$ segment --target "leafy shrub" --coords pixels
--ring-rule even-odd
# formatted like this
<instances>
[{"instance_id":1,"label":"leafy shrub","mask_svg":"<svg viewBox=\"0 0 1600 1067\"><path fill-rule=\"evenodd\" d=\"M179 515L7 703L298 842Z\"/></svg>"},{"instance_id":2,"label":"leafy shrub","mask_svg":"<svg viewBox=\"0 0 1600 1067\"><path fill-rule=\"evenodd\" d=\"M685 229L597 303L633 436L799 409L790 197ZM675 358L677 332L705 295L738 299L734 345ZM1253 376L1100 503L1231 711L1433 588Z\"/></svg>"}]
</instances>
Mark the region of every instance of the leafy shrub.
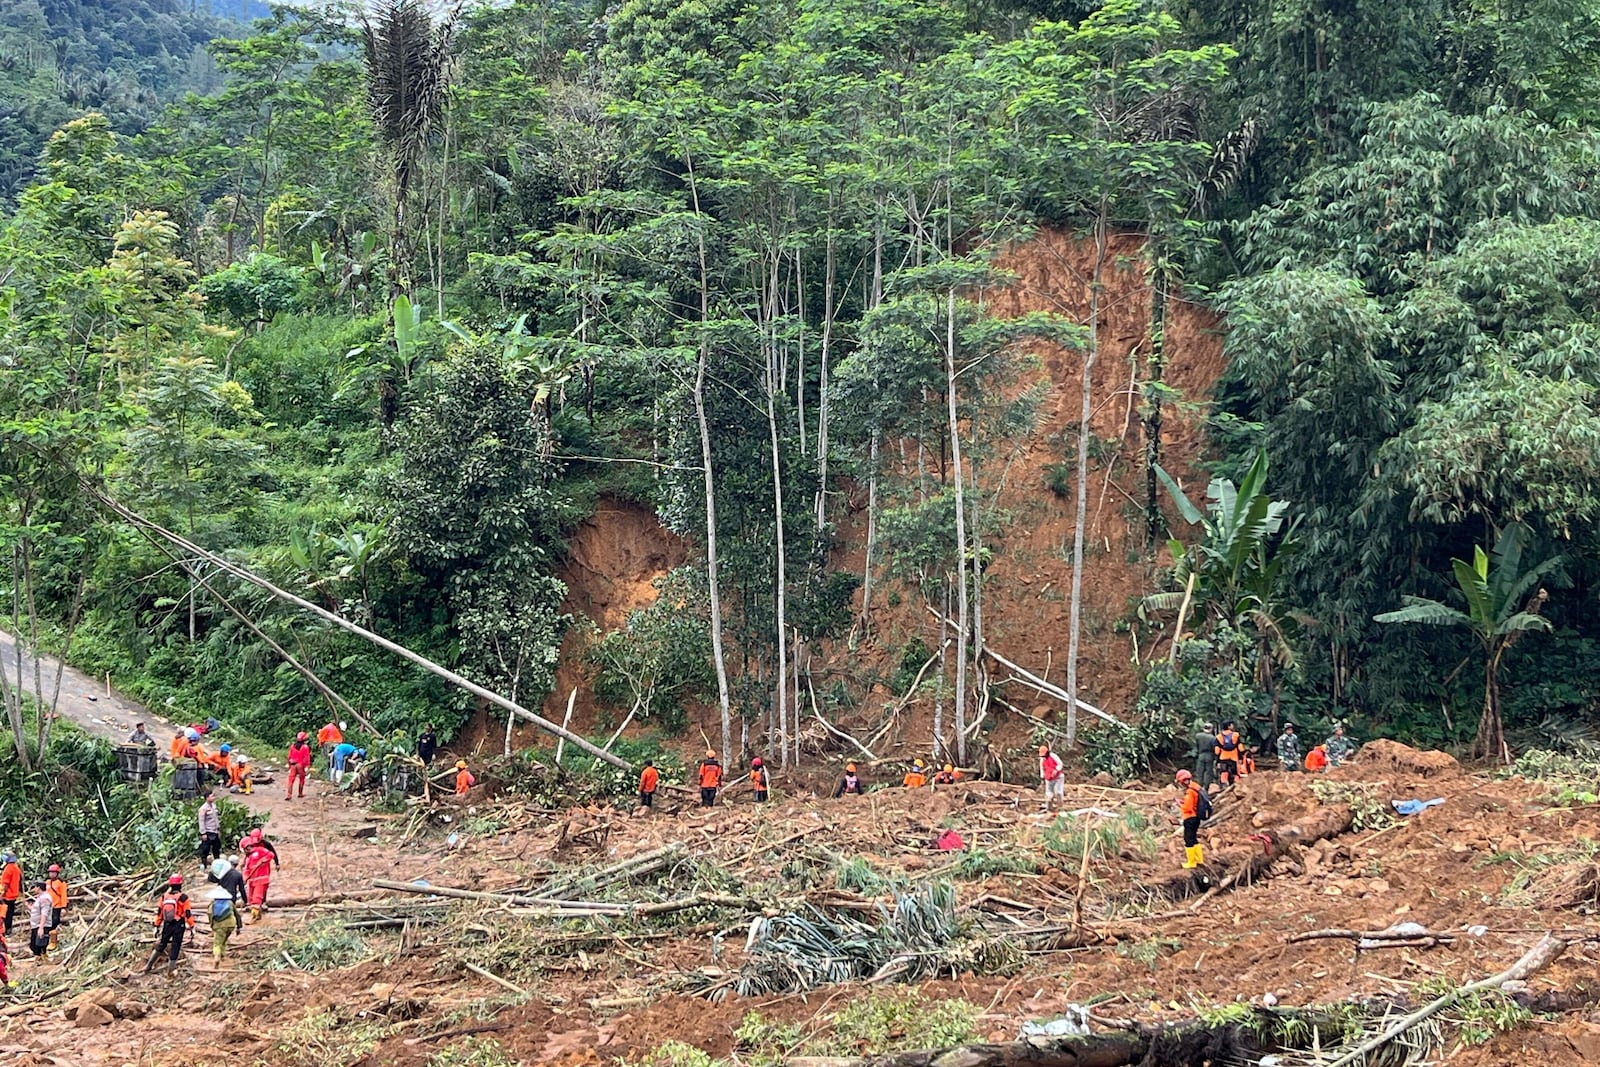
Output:
<instances>
[{"instance_id":1,"label":"leafy shrub","mask_svg":"<svg viewBox=\"0 0 1600 1067\"><path fill-rule=\"evenodd\" d=\"M1137 721L1131 725L1106 725L1085 736L1086 764L1092 772L1105 771L1120 782L1148 771L1152 757L1170 752L1174 743L1196 722L1218 722L1230 719L1243 720L1257 697L1231 667L1180 666L1185 662L1203 664L1214 645L1208 641L1188 641L1180 649L1178 669L1162 661L1155 664L1145 673L1136 707Z\"/></svg>"},{"instance_id":2,"label":"leafy shrub","mask_svg":"<svg viewBox=\"0 0 1600 1067\"><path fill-rule=\"evenodd\" d=\"M961 857L951 869L951 874L960 878L983 878L999 874L1020 873L1035 873L1039 866L1032 858L1024 854L1004 852L990 852L980 849L973 849L963 853Z\"/></svg>"},{"instance_id":3,"label":"leafy shrub","mask_svg":"<svg viewBox=\"0 0 1600 1067\"><path fill-rule=\"evenodd\" d=\"M946 1048L973 1042L978 1036L976 1021L982 1010L977 1006L961 999L927 1000L914 991L875 993L854 999L832 1019L832 1033L808 1052L839 1055L864 1052L885 1053L925 1048Z\"/></svg>"},{"instance_id":4,"label":"leafy shrub","mask_svg":"<svg viewBox=\"0 0 1600 1067\"><path fill-rule=\"evenodd\" d=\"M294 310L299 302L303 271L270 254L257 252L245 260L237 262L200 280L197 288L211 306L220 309L236 322L247 324L270 321L281 312Z\"/></svg>"}]
</instances>

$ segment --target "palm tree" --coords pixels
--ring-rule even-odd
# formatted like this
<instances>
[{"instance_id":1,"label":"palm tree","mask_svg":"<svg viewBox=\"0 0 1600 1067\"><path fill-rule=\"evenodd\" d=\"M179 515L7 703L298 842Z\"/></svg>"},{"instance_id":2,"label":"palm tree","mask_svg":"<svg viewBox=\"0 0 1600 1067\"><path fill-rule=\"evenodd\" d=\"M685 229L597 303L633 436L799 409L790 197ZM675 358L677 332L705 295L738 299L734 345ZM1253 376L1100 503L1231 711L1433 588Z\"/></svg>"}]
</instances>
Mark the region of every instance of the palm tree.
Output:
<instances>
[{"instance_id":1,"label":"palm tree","mask_svg":"<svg viewBox=\"0 0 1600 1067\"><path fill-rule=\"evenodd\" d=\"M1375 622L1467 627L1473 632L1485 653L1485 683L1483 708L1473 748L1473 755L1512 762L1502 726L1498 681L1498 671L1505 653L1523 632L1551 630L1550 622L1538 614L1549 594L1541 587L1535 589L1541 579L1561 566L1560 556L1545 561L1525 571L1520 568L1529 531L1518 523L1503 531L1490 558L1481 546L1475 546L1473 562L1452 559L1453 576L1468 607L1466 612L1428 598L1402 596L1403 608L1374 616Z\"/></svg>"},{"instance_id":2,"label":"palm tree","mask_svg":"<svg viewBox=\"0 0 1600 1067\"><path fill-rule=\"evenodd\" d=\"M399 252L405 231L408 197L420 163L443 117L448 80L449 52L459 3L436 26L424 0L372 0L370 13L361 15L367 79L366 96L376 131L389 156L395 196L391 252ZM408 256L393 255L396 292L409 284Z\"/></svg>"}]
</instances>

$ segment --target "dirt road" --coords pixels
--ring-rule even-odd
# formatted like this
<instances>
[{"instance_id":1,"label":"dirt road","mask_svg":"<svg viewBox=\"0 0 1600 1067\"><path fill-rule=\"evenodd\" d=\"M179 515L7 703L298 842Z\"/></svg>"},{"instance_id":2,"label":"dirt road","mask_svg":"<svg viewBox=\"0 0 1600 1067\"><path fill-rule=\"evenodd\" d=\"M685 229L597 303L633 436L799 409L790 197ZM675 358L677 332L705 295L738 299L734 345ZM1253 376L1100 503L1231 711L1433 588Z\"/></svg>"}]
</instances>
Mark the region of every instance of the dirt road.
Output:
<instances>
[{"instance_id":1,"label":"dirt road","mask_svg":"<svg viewBox=\"0 0 1600 1067\"><path fill-rule=\"evenodd\" d=\"M61 670L60 693L56 708L58 715L72 721L89 733L117 742L125 741L137 721L145 722L150 733L159 740L176 729L176 725L160 715L152 713L107 684L69 666L64 668L54 656L39 656L38 667L46 701L50 699L56 683L57 671ZM18 684L18 651L14 635L0 629L0 670L9 684ZM31 694L35 691L35 664L32 656L22 651L20 673L24 690Z\"/></svg>"}]
</instances>

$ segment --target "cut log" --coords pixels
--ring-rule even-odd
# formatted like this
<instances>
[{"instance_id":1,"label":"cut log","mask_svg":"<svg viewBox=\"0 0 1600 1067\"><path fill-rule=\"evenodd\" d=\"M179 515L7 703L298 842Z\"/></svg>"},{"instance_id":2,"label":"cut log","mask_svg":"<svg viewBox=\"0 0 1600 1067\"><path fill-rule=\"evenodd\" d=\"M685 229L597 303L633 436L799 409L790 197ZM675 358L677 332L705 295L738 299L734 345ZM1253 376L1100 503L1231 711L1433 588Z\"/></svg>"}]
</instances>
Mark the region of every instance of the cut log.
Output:
<instances>
[{"instance_id":1,"label":"cut log","mask_svg":"<svg viewBox=\"0 0 1600 1067\"><path fill-rule=\"evenodd\" d=\"M790 1057L785 1067L1128 1067L1145 1064L1197 1067L1204 1064L1258 1062L1262 1054L1290 1047L1303 1047L1316 1040L1325 1045L1344 1029L1339 1018L1315 1010L1260 1009L1246 1022L1213 1026L1196 1021L1157 1027L1137 1027L1131 1032L1082 1036L1032 1037L1010 1042L965 1045L953 1048L857 1057Z\"/></svg>"},{"instance_id":2,"label":"cut log","mask_svg":"<svg viewBox=\"0 0 1600 1067\"><path fill-rule=\"evenodd\" d=\"M1337 836L1348 831L1353 823L1353 813L1347 805L1319 807L1300 821L1250 835L1248 846L1218 851L1204 866L1147 887L1165 899L1179 900L1201 893L1208 897L1240 885L1248 885L1264 874L1280 859L1297 847Z\"/></svg>"}]
</instances>

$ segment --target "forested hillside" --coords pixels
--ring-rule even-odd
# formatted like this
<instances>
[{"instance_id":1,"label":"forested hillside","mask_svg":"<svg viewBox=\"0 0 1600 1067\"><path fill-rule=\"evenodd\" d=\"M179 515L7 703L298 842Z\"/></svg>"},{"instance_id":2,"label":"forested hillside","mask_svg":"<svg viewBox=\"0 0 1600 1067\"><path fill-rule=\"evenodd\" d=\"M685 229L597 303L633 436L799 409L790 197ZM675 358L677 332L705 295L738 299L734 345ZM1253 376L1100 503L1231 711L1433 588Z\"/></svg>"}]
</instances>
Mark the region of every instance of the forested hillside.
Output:
<instances>
[{"instance_id":1,"label":"forested hillside","mask_svg":"<svg viewBox=\"0 0 1600 1067\"><path fill-rule=\"evenodd\" d=\"M378 732L466 723L474 702L425 673L282 603L164 532L250 571L554 718L578 686L585 733L623 725L722 749L811 764L893 741L964 764L1042 733L1087 741L1089 766L1131 776L1204 718L1236 716L1265 738L1282 718L1514 754L1522 732L1589 737L1600 657L1593 588L1600 495L1599 3L1432 0L1409 4L829 0L421 3L279 8L244 28L253 4L12 0L0 12L0 500L12 630L143 697L277 741L346 700ZM31 680L4 693L20 760L37 739L24 720L50 693Z\"/></svg>"},{"instance_id":2,"label":"forested hillside","mask_svg":"<svg viewBox=\"0 0 1600 1067\"><path fill-rule=\"evenodd\" d=\"M189 93L212 94L223 86L221 74L206 44L219 37L239 33L247 22L270 13L264 0L9 0L0 7L0 205L10 206L33 177L40 152L50 133L68 120L90 110L104 114L121 134L138 133L161 114L162 108Z\"/></svg>"}]
</instances>

